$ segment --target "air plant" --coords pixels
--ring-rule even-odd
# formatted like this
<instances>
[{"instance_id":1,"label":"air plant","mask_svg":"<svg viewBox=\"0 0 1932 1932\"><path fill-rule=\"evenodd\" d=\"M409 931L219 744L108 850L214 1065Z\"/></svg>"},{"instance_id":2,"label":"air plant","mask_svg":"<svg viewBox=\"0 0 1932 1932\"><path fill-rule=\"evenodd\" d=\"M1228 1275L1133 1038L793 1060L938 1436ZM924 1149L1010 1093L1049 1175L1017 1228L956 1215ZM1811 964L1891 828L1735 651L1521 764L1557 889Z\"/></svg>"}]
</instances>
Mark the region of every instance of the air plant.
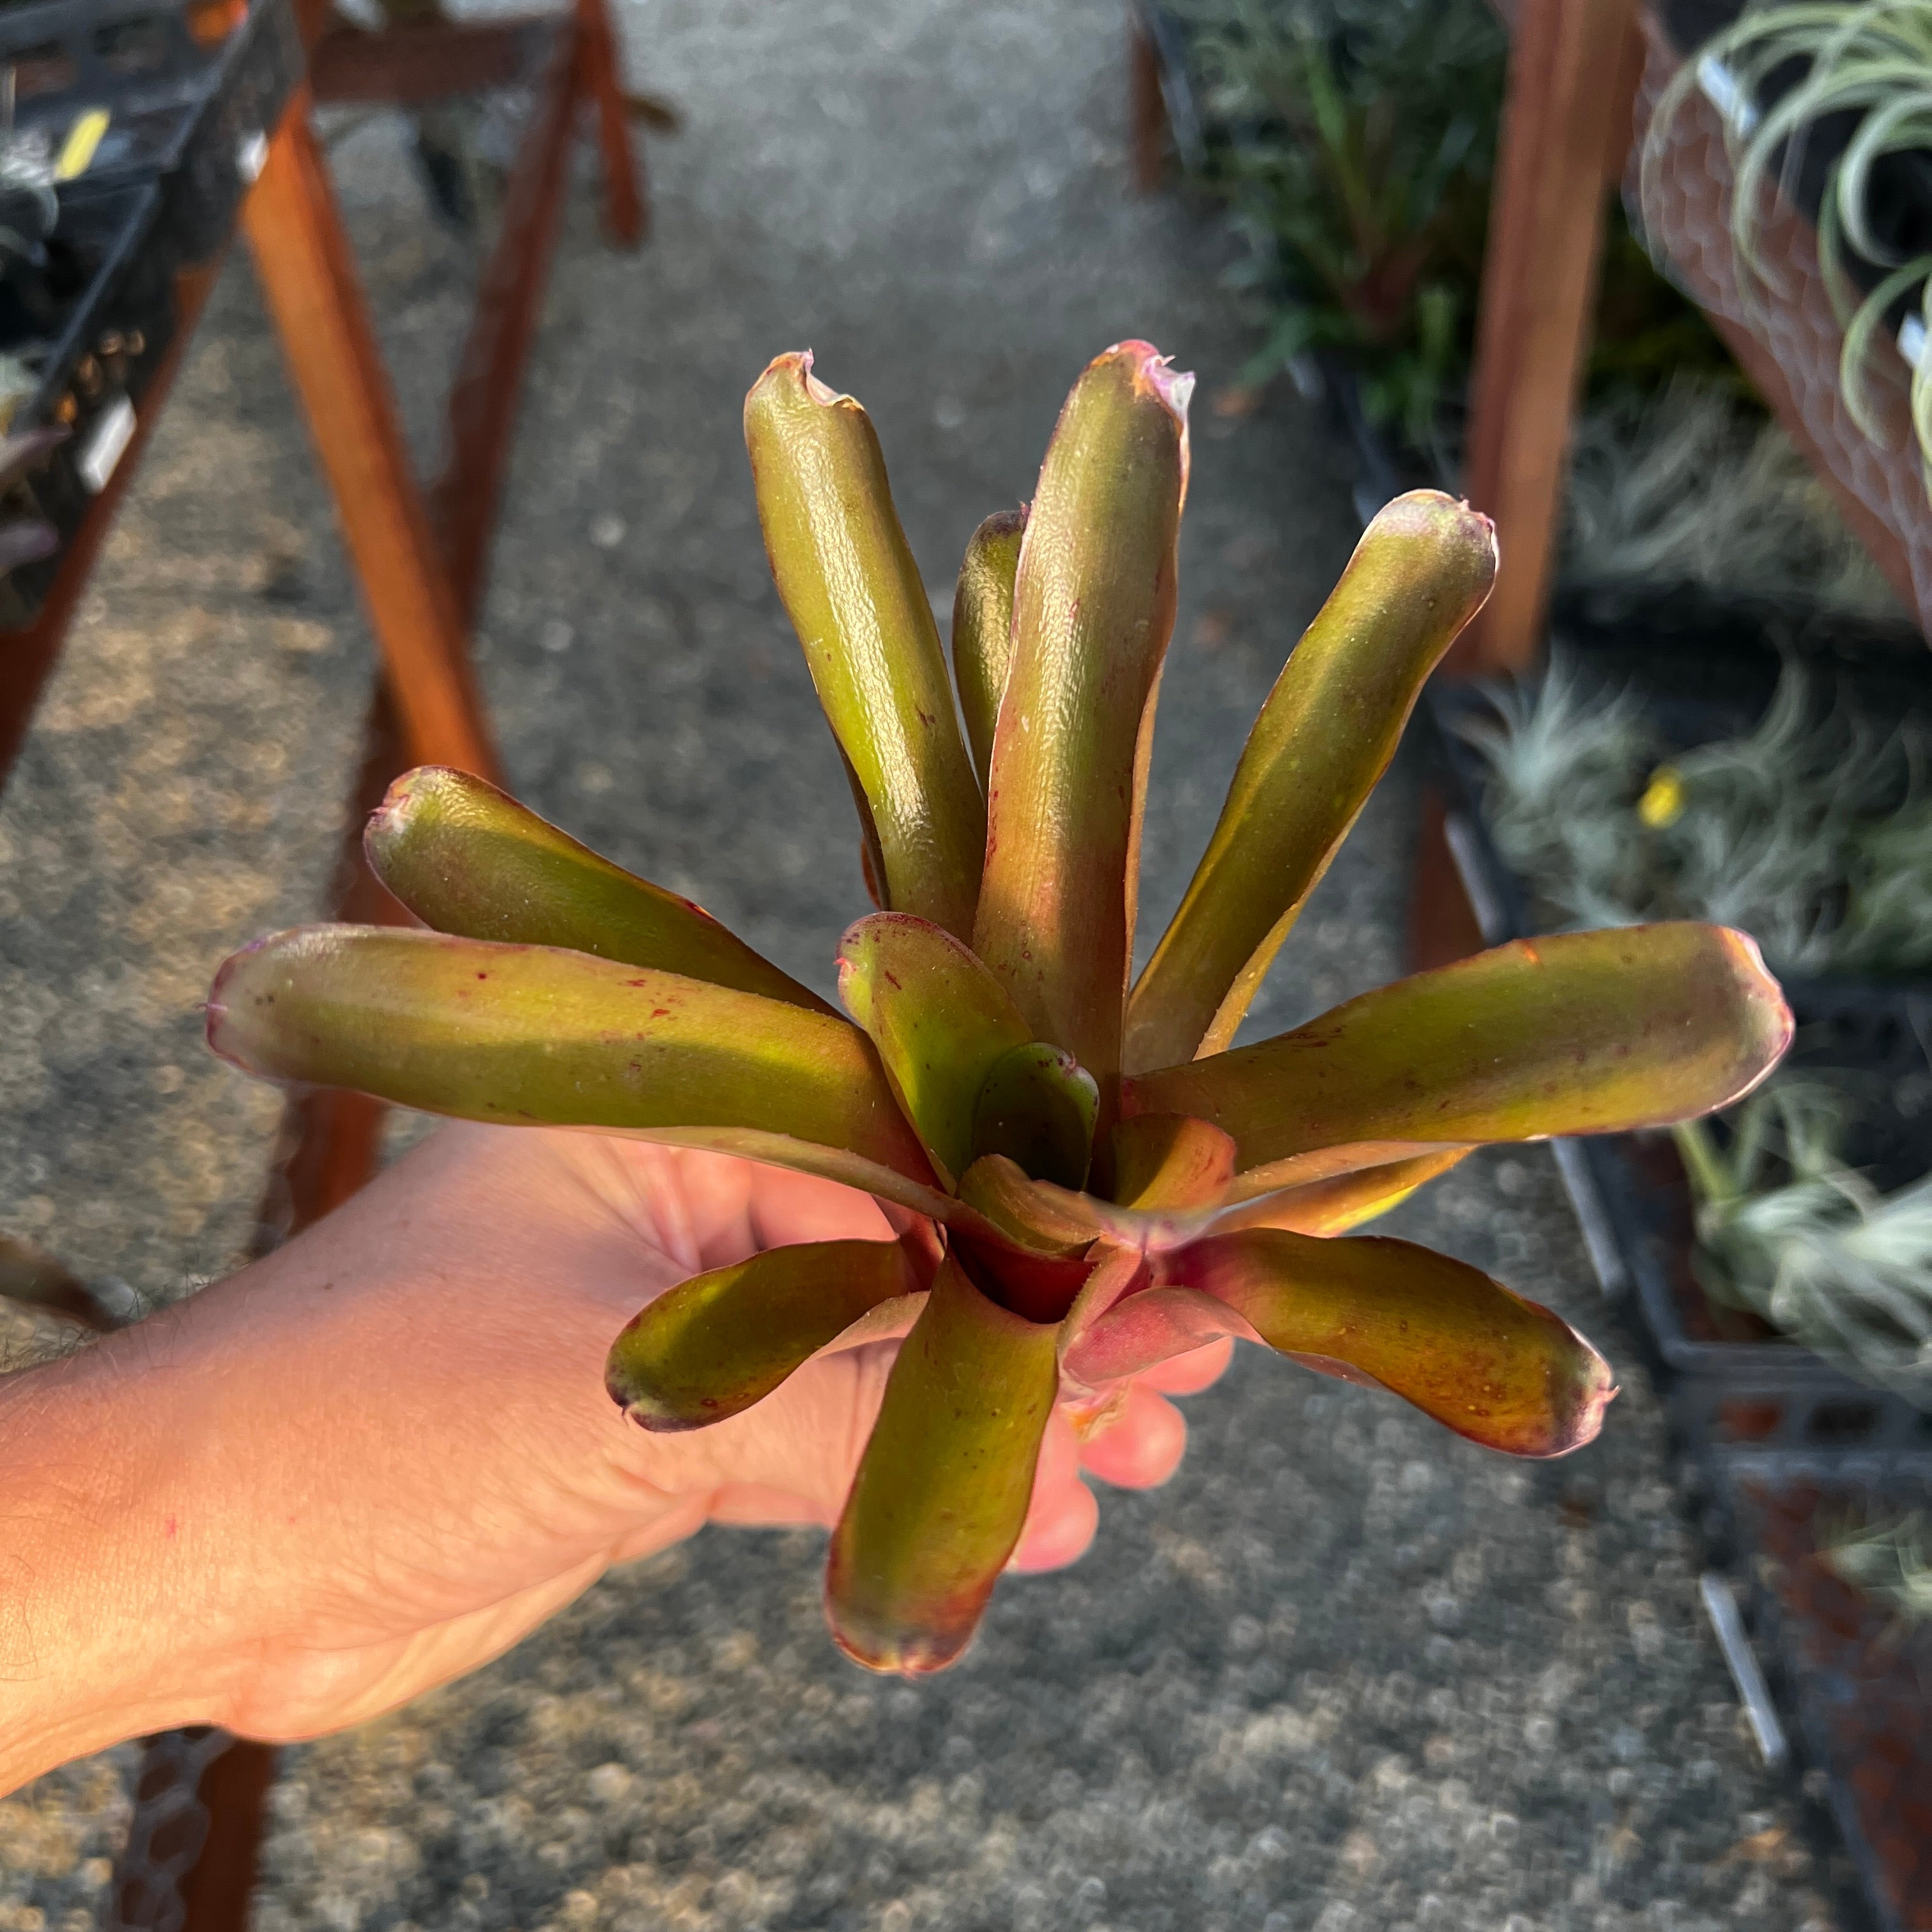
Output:
<instances>
[{"instance_id":1,"label":"air plant","mask_svg":"<svg viewBox=\"0 0 1932 1932\"><path fill-rule=\"evenodd\" d=\"M1817 1082L1778 1081L1754 1095L1727 1118L1722 1140L1705 1121L1679 1123L1672 1130L1696 1198L1696 1274L1707 1292L1720 1303L1746 1310L1852 1375L1932 1409L1932 1175L1886 1196L1841 1158L1847 1108L1844 1095Z\"/></svg>"},{"instance_id":2,"label":"air plant","mask_svg":"<svg viewBox=\"0 0 1932 1932\"><path fill-rule=\"evenodd\" d=\"M1495 721L1472 720L1461 728L1491 767L1488 818L1499 852L1544 902L1553 923L1592 926L1680 917L1711 920L1749 931L1775 964L1789 970L1912 971L1932 962L1932 808L1921 787L1923 746L1910 730L1882 730L1845 709L1814 722L1809 680L1795 664L1787 664L1766 714L1749 733L1675 750L1630 693L1595 696L1560 655L1538 684L1498 690Z\"/></svg>"},{"instance_id":3,"label":"air plant","mask_svg":"<svg viewBox=\"0 0 1932 1932\"><path fill-rule=\"evenodd\" d=\"M1648 204L1674 122L1692 89L1700 85L1724 103L1723 132L1735 176L1730 218L1741 295L1755 304L1782 292L1775 268L1765 259L1758 236L1774 178L1795 183L1812 130L1834 116L1856 118L1850 141L1826 175L1817 221L1820 268L1844 327L1838 386L1860 432L1881 446L1885 440L1869 388L1882 325L1904 298L1916 297L1918 342L1932 322L1932 254L1899 249L1885 236L1875 189L1887 158L1932 148L1932 0L1799 0L1748 10L1684 63L1653 115L1642 162ZM1894 339L1893 376L1909 379L1910 410L1928 490L1932 492L1932 356L1908 354ZM1875 286L1864 291L1847 271L1847 246L1882 272ZM1796 68L1802 77L1780 92L1775 84Z\"/></svg>"},{"instance_id":4,"label":"air plant","mask_svg":"<svg viewBox=\"0 0 1932 1932\"><path fill-rule=\"evenodd\" d=\"M1563 574L1568 583L1617 586L1635 583L1695 586L1732 599L1756 599L1838 611L1876 621L1900 621L1898 602L1864 548L1849 530L1820 478L1776 422L1748 410L1718 383L1685 376L1648 400L1624 394L1600 402L1580 414L1572 442L1566 495Z\"/></svg>"},{"instance_id":5,"label":"air plant","mask_svg":"<svg viewBox=\"0 0 1932 1932\"><path fill-rule=\"evenodd\" d=\"M1932 1623L1932 1523L1914 1510L1889 1523L1844 1524L1822 1538L1821 1560L1837 1575L1886 1608L1897 1625L1909 1630Z\"/></svg>"},{"instance_id":6,"label":"air plant","mask_svg":"<svg viewBox=\"0 0 1932 1932\"><path fill-rule=\"evenodd\" d=\"M1594 1436L1612 1387L1603 1358L1556 1316L1461 1262L1398 1240L1340 1238L1484 1144L1678 1120L1748 1090L1785 1048L1790 1016L1748 939L1688 922L1508 946L1367 994L1274 1039L1230 1046L1263 974L1390 758L1424 678L1489 590L1495 552L1487 520L1435 492L1402 497L1379 514L1266 701L1187 893L1131 991L1130 952L1154 694L1174 616L1190 384L1144 343L1122 343L1089 364L1065 403L1030 508L981 525L960 576L952 640L964 734L926 589L899 526L869 419L794 354L773 362L748 397L745 423L768 556L850 778L876 911L844 935L838 982L849 1021L688 902L621 872L473 778L428 769L404 777L370 824L367 849L386 885L434 930L312 926L261 940L221 967L207 1010L214 1050L258 1075L356 1088L400 1105L486 1121L560 1124L744 1155L868 1189L896 1219L901 1238L788 1246L692 1278L647 1306L615 1340L609 1390L648 1430L698 1429L745 1411L820 1352L903 1335L873 1432L830 1546L826 1604L837 1641L875 1670L935 1670L962 1653L1022 1530L1042 1432L1057 1400L1099 1403L1151 1364L1230 1334L1263 1342L1323 1373L1382 1386L1472 1440L1520 1456L1560 1455Z\"/></svg>"}]
</instances>

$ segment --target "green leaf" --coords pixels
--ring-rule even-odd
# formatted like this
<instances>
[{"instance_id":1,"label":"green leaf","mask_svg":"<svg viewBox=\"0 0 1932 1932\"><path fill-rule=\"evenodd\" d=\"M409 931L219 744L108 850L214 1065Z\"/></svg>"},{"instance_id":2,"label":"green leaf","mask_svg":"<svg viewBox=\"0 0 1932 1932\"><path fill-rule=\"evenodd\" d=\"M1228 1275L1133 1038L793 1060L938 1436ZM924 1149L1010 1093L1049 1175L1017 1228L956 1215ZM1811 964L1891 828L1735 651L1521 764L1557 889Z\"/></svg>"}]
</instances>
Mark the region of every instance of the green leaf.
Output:
<instances>
[{"instance_id":1,"label":"green leaf","mask_svg":"<svg viewBox=\"0 0 1932 1932\"><path fill-rule=\"evenodd\" d=\"M911 1676L942 1669L957 1659L972 1638L998 1578L1019 1539L1031 1493L1040 1444L1058 1389L1054 1327L1028 1322L985 1298L950 1255L940 1269L922 1316L900 1348L872 1433L832 1543L826 1582L827 1616L841 1648L866 1668Z\"/></svg>"},{"instance_id":2,"label":"green leaf","mask_svg":"<svg viewBox=\"0 0 1932 1932\"><path fill-rule=\"evenodd\" d=\"M1185 411L1192 378L1174 374L1148 344L1129 341L1090 364L1066 400L1044 461L1021 550L1016 584L1012 660L994 734L988 790L988 836L974 949L1006 985L1036 1036L1066 1048L1100 1082L1102 1126L1110 1128L1115 1111L1123 1009L1135 914L1139 832L1156 686L1173 623L1176 589L1176 539L1189 464Z\"/></svg>"},{"instance_id":3,"label":"green leaf","mask_svg":"<svg viewBox=\"0 0 1932 1932\"><path fill-rule=\"evenodd\" d=\"M1180 1115L1148 1113L1119 1122L1114 1130L1114 1198L1124 1207L1151 1214L1206 1208L1220 1202L1234 1177L1236 1148L1231 1138L1207 1122Z\"/></svg>"},{"instance_id":4,"label":"green leaf","mask_svg":"<svg viewBox=\"0 0 1932 1932\"><path fill-rule=\"evenodd\" d=\"M1093 1388L1120 1379L1228 1334L1265 1344L1320 1373L1393 1392L1464 1437L1505 1453L1538 1458L1563 1455L1594 1438L1615 1388L1608 1366L1590 1344L1549 1310L1521 1298L1474 1268L1423 1247L1383 1238L1324 1239L1276 1230L1257 1230L1202 1240L1164 1258L1160 1286L1125 1296L1078 1335L1065 1353L1067 1375Z\"/></svg>"},{"instance_id":5,"label":"green leaf","mask_svg":"<svg viewBox=\"0 0 1932 1932\"><path fill-rule=\"evenodd\" d=\"M1166 1280L1174 1287L1196 1289L1226 1303L1270 1347L1327 1372L1352 1372L1401 1396L1460 1435L1510 1454L1541 1457L1564 1454L1594 1438L1616 1386L1607 1364L1591 1345L1548 1309L1521 1298L1471 1265L1412 1244L1376 1236L1329 1240L1270 1228L1209 1238L1168 1258Z\"/></svg>"},{"instance_id":6,"label":"green leaf","mask_svg":"<svg viewBox=\"0 0 1932 1932\"><path fill-rule=\"evenodd\" d=\"M1792 1017L1751 940L1728 928L1678 922L1516 941L1365 994L1291 1032L1246 1048L1138 1076L1127 1084L1129 1111L1191 1114L1232 1135L1249 1192L1279 1178L1305 1179L1469 1144L1626 1130L1688 1118L1731 1103L1766 1076L1790 1044Z\"/></svg>"},{"instance_id":7,"label":"green leaf","mask_svg":"<svg viewBox=\"0 0 1932 1932\"><path fill-rule=\"evenodd\" d=\"M973 1159L1000 1154L1013 1161L1029 1176L1076 1190L1084 1184L1092 1153L1099 1096L1094 1078L1064 1050L1042 1042L1029 1042L1007 1049L990 1065L979 1090L974 1107L970 1143Z\"/></svg>"},{"instance_id":8,"label":"green leaf","mask_svg":"<svg viewBox=\"0 0 1932 1932\"><path fill-rule=\"evenodd\" d=\"M1081 1254L1107 1227L1090 1196L1034 1180L1012 1159L994 1153L972 1162L961 1179L958 1192L960 1202L986 1222L990 1233L1037 1255L1063 1258ZM954 1215L952 1225L982 1232L963 1216Z\"/></svg>"},{"instance_id":9,"label":"green leaf","mask_svg":"<svg viewBox=\"0 0 1932 1932\"><path fill-rule=\"evenodd\" d=\"M932 920L962 939L970 938L985 841L984 806L961 732L929 598L896 516L877 437L862 408L812 377L809 353L778 357L747 396L744 424L767 553L779 593L800 638L825 713L866 800L882 865L885 906Z\"/></svg>"},{"instance_id":10,"label":"green leaf","mask_svg":"<svg viewBox=\"0 0 1932 1932\"><path fill-rule=\"evenodd\" d=\"M951 645L956 682L976 770L983 788L987 782L997 718L1010 668L1016 578L1027 514L1024 510L997 513L982 521L970 539L957 584L953 610Z\"/></svg>"},{"instance_id":11,"label":"green leaf","mask_svg":"<svg viewBox=\"0 0 1932 1932\"><path fill-rule=\"evenodd\" d=\"M1496 566L1494 529L1487 518L1439 492L1421 490L1396 498L1371 521L1335 590L1289 656L1250 734L1215 830L1182 902L1136 984L1129 1006L1124 1055L1130 1071L1168 1065L1227 1047L1282 941L1392 758L1424 681L1488 593Z\"/></svg>"},{"instance_id":12,"label":"green leaf","mask_svg":"<svg viewBox=\"0 0 1932 1932\"><path fill-rule=\"evenodd\" d=\"M1459 1163L1472 1149L1462 1147L1375 1166L1261 1195L1215 1217L1212 1228L1217 1234L1243 1228L1276 1228L1311 1235L1330 1236L1343 1234L1394 1208L1424 1184Z\"/></svg>"},{"instance_id":13,"label":"green leaf","mask_svg":"<svg viewBox=\"0 0 1932 1932\"><path fill-rule=\"evenodd\" d=\"M990 1070L1004 1054L1030 1040L1027 1024L1000 983L969 950L942 928L908 914L880 914L857 921L842 937L839 958L839 992L849 1011L874 1042L902 1108L948 1185L964 1172L973 1158L976 1105Z\"/></svg>"},{"instance_id":14,"label":"green leaf","mask_svg":"<svg viewBox=\"0 0 1932 1932\"><path fill-rule=\"evenodd\" d=\"M207 1002L208 1042L220 1056L262 1077L349 1088L425 1112L491 1122L580 1126L724 1151L822 1174L933 1214L947 1206L864 1034L842 1019L687 978L554 949L502 945L399 928L325 926L296 928L259 941L223 964Z\"/></svg>"},{"instance_id":15,"label":"green leaf","mask_svg":"<svg viewBox=\"0 0 1932 1932\"><path fill-rule=\"evenodd\" d=\"M897 1241L838 1240L780 1247L685 1280L648 1305L622 1330L606 1359L606 1387L613 1399L646 1430L664 1432L700 1428L737 1414L763 1399L805 1362L872 1310L922 1288Z\"/></svg>"},{"instance_id":16,"label":"green leaf","mask_svg":"<svg viewBox=\"0 0 1932 1932\"><path fill-rule=\"evenodd\" d=\"M470 938L568 948L632 964L668 971L831 1013L830 1006L768 962L696 904L638 878L600 856L483 780L450 768L424 766L397 779L364 830L364 848L377 878L406 907L436 931Z\"/></svg>"}]
</instances>

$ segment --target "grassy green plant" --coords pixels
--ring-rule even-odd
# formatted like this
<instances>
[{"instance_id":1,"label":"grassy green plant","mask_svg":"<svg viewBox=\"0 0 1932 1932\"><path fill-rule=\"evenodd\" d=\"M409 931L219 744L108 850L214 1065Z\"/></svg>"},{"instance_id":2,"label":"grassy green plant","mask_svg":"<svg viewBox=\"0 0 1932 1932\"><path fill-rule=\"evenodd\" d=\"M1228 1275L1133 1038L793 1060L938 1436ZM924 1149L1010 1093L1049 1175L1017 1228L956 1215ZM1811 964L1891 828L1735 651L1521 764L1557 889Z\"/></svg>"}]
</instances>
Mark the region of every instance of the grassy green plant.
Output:
<instances>
[{"instance_id":1,"label":"grassy green plant","mask_svg":"<svg viewBox=\"0 0 1932 1932\"><path fill-rule=\"evenodd\" d=\"M1424 678L1490 590L1496 557L1487 520L1436 492L1401 497L1379 514L1262 706L1201 865L1137 981L1128 974L1154 695L1174 616L1190 383L1142 342L1099 356L1069 394L1024 520L989 518L970 544L951 638L963 733L928 598L897 520L869 421L795 355L775 361L747 399L746 428L769 558L852 780L877 911L845 933L838 976L848 1021L687 902L621 872L478 781L432 769L400 781L368 831L377 874L432 931L319 926L269 937L224 964L207 1004L214 1048L262 1076L358 1088L400 1105L488 1121L568 1125L750 1156L865 1188L900 1213L902 1239L787 1247L691 1280L646 1307L613 1346L610 1391L647 1429L694 1429L744 1409L820 1350L904 1334L874 1430L831 1546L826 1601L838 1641L875 1669L936 1670L964 1648L1021 1530L1046 1419L1062 1393L1092 1398L1168 1355L1229 1334L1262 1342L1320 1372L1382 1385L1469 1438L1517 1455L1559 1455L1594 1435L1612 1388L1603 1358L1558 1318L1461 1262L1400 1240L1340 1238L1484 1143L1675 1122L1736 1099L1784 1051L1790 1016L1748 939L1688 922L1506 946L1364 995L1285 1035L1230 1048L1263 974L1392 755Z\"/></svg>"},{"instance_id":2,"label":"grassy green plant","mask_svg":"<svg viewBox=\"0 0 1932 1932\"><path fill-rule=\"evenodd\" d=\"M1932 1176L1884 1196L1841 1158L1847 1108L1843 1094L1816 1082L1779 1082L1771 1084L1728 1116L1722 1136L1705 1121L1679 1123L1673 1130L1696 1198L1696 1273L1706 1290L1721 1302L1747 1310L1858 1377L1932 1408Z\"/></svg>"},{"instance_id":3,"label":"grassy green plant","mask_svg":"<svg viewBox=\"0 0 1932 1932\"><path fill-rule=\"evenodd\" d=\"M1271 332L1246 373L1258 380L1310 348L1345 351L1363 368L1364 405L1420 446L1430 440L1438 406L1467 367L1508 40L1501 22L1479 0L1192 0L1183 9L1210 125L1220 130L1207 178L1228 202L1250 252L1248 278L1276 301Z\"/></svg>"},{"instance_id":4,"label":"grassy green plant","mask_svg":"<svg viewBox=\"0 0 1932 1932\"><path fill-rule=\"evenodd\" d=\"M1269 331L1244 379L1261 381L1308 350L1334 350L1357 368L1368 416L1419 450L1433 450L1466 376L1473 342L1508 42L1495 9L1480 0L1177 0L1209 139L1203 182L1228 203L1246 256L1234 279L1266 298ZM1718 381L1736 372L1700 312L1658 275L1616 208L1606 230L1590 370L1592 394L1652 392L1674 373L1693 368Z\"/></svg>"},{"instance_id":5,"label":"grassy green plant","mask_svg":"<svg viewBox=\"0 0 1932 1932\"><path fill-rule=\"evenodd\" d=\"M1884 441L1870 388L1875 369L1909 382L1911 416L1929 490L1932 491L1932 356L1908 364L1884 324L1902 298L1917 296L1922 326L1932 324L1932 254L1904 256L1879 232L1874 188L1886 156L1932 149L1932 0L1799 0L1749 10L1684 64L1654 114L1641 165L1653 180L1661 166L1676 118L1702 76L1725 74L1733 104L1723 120L1735 178L1730 220L1742 294L1759 302L1784 292L1778 270L1762 249L1760 229L1774 178L1794 179L1812 130L1832 116L1856 116L1852 139L1827 175L1817 222L1820 264L1844 326L1839 386L1852 419L1870 440ZM1845 262L1846 246L1887 272L1869 292L1852 280ZM1767 83L1796 64L1802 74L1797 84L1774 94Z\"/></svg>"},{"instance_id":6,"label":"grassy green plant","mask_svg":"<svg viewBox=\"0 0 1932 1932\"><path fill-rule=\"evenodd\" d=\"M1490 766L1490 823L1499 850L1534 889L1553 925L1599 925L1681 916L1712 920L1750 932L1773 961L1788 970L1915 972L1932 963L1932 808L1920 782L1924 748L1915 732L1881 730L1846 709L1814 723L1809 679L1788 664L1765 716L1750 733L1674 752L1632 695L1591 693L1560 654L1538 683L1496 692L1496 720L1465 728Z\"/></svg>"},{"instance_id":7,"label":"grassy green plant","mask_svg":"<svg viewBox=\"0 0 1932 1932\"><path fill-rule=\"evenodd\" d=\"M1916 1510L1888 1522L1846 1522L1837 1526L1821 1539L1820 1554L1828 1568L1888 1610L1896 1624L1909 1630L1932 1624L1932 1526Z\"/></svg>"}]
</instances>

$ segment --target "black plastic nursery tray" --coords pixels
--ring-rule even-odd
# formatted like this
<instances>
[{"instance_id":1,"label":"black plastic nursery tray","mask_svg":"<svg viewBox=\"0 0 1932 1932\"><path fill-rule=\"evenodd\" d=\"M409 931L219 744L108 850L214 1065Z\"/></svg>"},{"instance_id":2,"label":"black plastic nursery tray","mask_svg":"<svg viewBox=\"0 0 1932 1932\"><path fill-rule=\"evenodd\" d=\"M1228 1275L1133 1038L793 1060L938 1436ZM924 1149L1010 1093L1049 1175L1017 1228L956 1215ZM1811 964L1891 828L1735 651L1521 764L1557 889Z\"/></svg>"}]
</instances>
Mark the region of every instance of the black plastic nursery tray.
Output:
<instances>
[{"instance_id":1,"label":"black plastic nursery tray","mask_svg":"<svg viewBox=\"0 0 1932 1932\"><path fill-rule=\"evenodd\" d=\"M62 208L60 224L46 244L47 263L32 276L0 278L0 352L26 363L38 380L5 424L12 433L64 422L71 434L17 490L13 508L52 524L61 542L52 556L18 567L0 582L0 629L20 628L30 621L58 572L60 558L133 434L136 413L175 328L172 273L166 251L154 246L161 190L153 184L91 196Z\"/></svg>"},{"instance_id":2,"label":"black plastic nursery tray","mask_svg":"<svg viewBox=\"0 0 1932 1932\"><path fill-rule=\"evenodd\" d=\"M1932 1456L1826 1465L1814 1458L1774 1454L1735 1460L1720 1473L1716 1496L1722 1538L1747 1581L1750 1621L1776 1700L1815 1777L1822 1772L1824 1798L1856 1870L1861 1888L1880 1932L1932 1932L1932 1624L1907 1627L1886 1606L1841 1578L1823 1561L1820 1546L1846 1525L1892 1525L1913 1512L1932 1522Z\"/></svg>"},{"instance_id":3,"label":"black plastic nursery tray","mask_svg":"<svg viewBox=\"0 0 1932 1932\"><path fill-rule=\"evenodd\" d=\"M1672 1409L1687 1438L1710 1450L1775 1448L1831 1454L1875 1450L1932 1453L1932 1414L1848 1376L1748 1315L1712 1304L1692 1270L1692 1201L1688 1180L1670 1138L1659 1133L1557 1142L1555 1150L1605 1292L1633 1298L1657 1356L1673 1380ZM1883 1188L1901 1186L1932 1169L1932 980L1894 982L1852 977L1786 976L1783 982L1799 1024L1793 1062L1858 1075L1880 1101L1851 1153ZM1492 944L1542 931L1530 894L1491 842L1484 821L1484 761L1456 728L1496 714L1478 688L1436 682L1426 693L1436 764L1444 789L1446 838L1483 938ZM1775 686L1778 660L1726 665L1716 653L1688 655L1672 667L1659 707L1670 734L1685 744L1753 723ZM1912 661L1860 681L1864 701L1894 706L1879 715L1898 716L1920 689L1932 705L1932 667ZM1606 650L1591 660L1613 688L1646 669L1641 652Z\"/></svg>"},{"instance_id":4,"label":"black plastic nursery tray","mask_svg":"<svg viewBox=\"0 0 1932 1932\"><path fill-rule=\"evenodd\" d=\"M219 252L232 228L242 196L261 168L268 141L304 64L290 0L31 0L0 8L0 56L12 62L17 80L16 138L38 141L56 154L85 116L104 111L107 122L84 170L62 188L62 200L124 192L131 185L159 179L164 194L158 235L180 265L205 261Z\"/></svg>"}]
</instances>

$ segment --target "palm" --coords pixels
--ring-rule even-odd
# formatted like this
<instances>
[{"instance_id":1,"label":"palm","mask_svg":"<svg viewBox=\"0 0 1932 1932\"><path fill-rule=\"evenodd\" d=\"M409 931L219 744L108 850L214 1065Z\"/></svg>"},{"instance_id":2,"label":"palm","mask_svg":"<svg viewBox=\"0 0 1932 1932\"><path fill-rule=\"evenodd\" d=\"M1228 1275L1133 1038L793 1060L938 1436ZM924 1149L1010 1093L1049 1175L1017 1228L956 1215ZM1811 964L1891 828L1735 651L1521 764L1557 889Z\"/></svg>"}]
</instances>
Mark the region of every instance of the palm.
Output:
<instances>
[{"instance_id":1,"label":"palm","mask_svg":"<svg viewBox=\"0 0 1932 1932\"><path fill-rule=\"evenodd\" d=\"M276 1426L300 1449L308 1404L352 1395L356 1427L332 1430L327 1457L301 1457L284 1547L264 1552L285 1606L226 1720L256 1736L306 1736L362 1720L500 1654L610 1565L657 1551L707 1522L830 1524L836 1520L875 1414L897 1343L877 1342L813 1360L753 1411L692 1435L650 1436L628 1421L604 1392L604 1364L614 1324L692 1272L800 1241L884 1238L892 1232L874 1199L836 1184L733 1159L568 1132L450 1126L406 1159L330 1224L333 1247L366 1246L372 1265L358 1270L333 1252L325 1285L296 1243L274 1264L296 1279L266 1296L226 1284L243 1347L302 1367L292 1399L285 1374L272 1390ZM1185 1427L1157 1388L1182 1393L1211 1380L1226 1358L1226 1344L1147 1376L1099 1416L1064 1413L1052 1430L1016 1568L1042 1569L1074 1559L1090 1540L1096 1508L1078 1469L1137 1486L1162 1480L1180 1455ZM421 1270L386 1265L400 1216L436 1266Z\"/></svg>"}]
</instances>

